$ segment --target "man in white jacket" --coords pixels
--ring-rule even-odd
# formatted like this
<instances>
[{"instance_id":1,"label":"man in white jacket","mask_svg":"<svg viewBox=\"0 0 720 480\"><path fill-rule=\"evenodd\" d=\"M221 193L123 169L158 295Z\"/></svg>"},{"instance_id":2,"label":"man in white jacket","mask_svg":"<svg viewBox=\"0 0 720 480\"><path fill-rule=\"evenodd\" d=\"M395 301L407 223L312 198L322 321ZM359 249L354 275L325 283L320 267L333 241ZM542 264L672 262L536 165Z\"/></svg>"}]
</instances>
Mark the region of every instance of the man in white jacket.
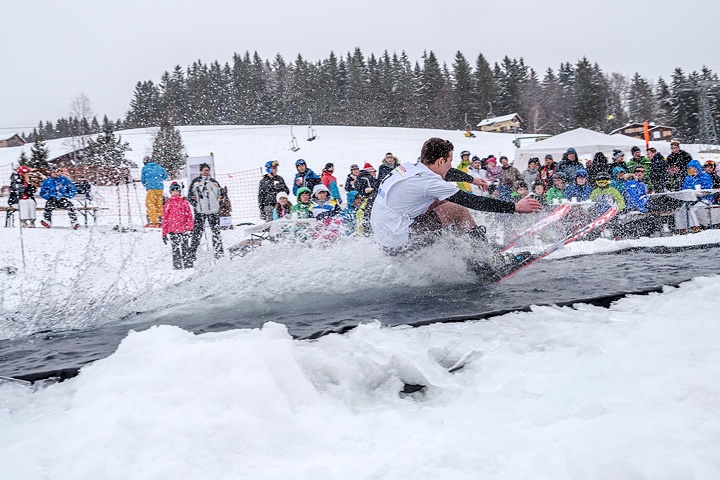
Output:
<instances>
[{"instance_id":1,"label":"man in white jacket","mask_svg":"<svg viewBox=\"0 0 720 480\"><path fill-rule=\"evenodd\" d=\"M207 219L212 231L212 240L215 257L218 258L224 254L222 239L219 226L219 211L222 198L221 188L218 182L210 176L210 167L207 163L200 164L200 176L195 178L191 183L188 190L188 200L194 209L194 228L192 234L191 252L194 257L205 229L205 222Z\"/></svg>"}]
</instances>

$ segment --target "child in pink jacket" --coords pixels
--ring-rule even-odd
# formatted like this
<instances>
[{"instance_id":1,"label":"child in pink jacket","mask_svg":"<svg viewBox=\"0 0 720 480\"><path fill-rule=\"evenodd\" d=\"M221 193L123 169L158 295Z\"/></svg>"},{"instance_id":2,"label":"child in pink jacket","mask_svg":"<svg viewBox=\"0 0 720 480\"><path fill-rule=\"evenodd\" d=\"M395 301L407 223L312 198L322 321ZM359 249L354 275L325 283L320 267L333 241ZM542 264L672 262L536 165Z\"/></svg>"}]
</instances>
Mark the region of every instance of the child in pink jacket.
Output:
<instances>
[{"instance_id":1,"label":"child in pink jacket","mask_svg":"<svg viewBox=\"0 0 720 480\"><path fill-rule=\"evenodd\" d=\"M177 182L173 182L170 187L170 197L165 203L163 208L162 223L162 234L163 242L167 245L167 237L169 235L172 247L173 265L174 269L192 268L194 261L193 254L190 248L190 243L191 233L194 227L192 210L190 205L186 198L182 197L181 192L181 187Z\"/></svg>"}]
</instances>

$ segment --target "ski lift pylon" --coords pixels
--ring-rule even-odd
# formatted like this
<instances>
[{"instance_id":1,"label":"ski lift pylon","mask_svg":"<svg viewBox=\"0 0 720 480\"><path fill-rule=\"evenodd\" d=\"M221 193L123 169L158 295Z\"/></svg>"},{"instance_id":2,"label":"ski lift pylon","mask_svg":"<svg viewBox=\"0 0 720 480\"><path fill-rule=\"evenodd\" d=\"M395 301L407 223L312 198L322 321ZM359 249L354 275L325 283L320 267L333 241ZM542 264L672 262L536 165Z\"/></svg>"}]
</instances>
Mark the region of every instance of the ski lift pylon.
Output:
<instances>
[{"instance_id":1,"label":"ski lift pylon","mask_svg":"<svg viewBox=\"0 0 720 480\"><path fill-rule=\"evenodd\" d=\"M290 126L291 134L292 137L289 143L291 145L290 146L289 150L293 152L297 152L300 148L292 130L292 126Z\"/></svg>"},{"instance_id":2,"label":"ski lift pylon","mask_svg":"<svg viewBox=\"0 0 720 480\"><path fill-rule=\"evenodd\" d=\"M309 113L308 115L309 119L308 132L308 136L307 141L312 141L316 139L317 135L315 130L312 125L312 117Z\"/></svg>"}]
</instances>

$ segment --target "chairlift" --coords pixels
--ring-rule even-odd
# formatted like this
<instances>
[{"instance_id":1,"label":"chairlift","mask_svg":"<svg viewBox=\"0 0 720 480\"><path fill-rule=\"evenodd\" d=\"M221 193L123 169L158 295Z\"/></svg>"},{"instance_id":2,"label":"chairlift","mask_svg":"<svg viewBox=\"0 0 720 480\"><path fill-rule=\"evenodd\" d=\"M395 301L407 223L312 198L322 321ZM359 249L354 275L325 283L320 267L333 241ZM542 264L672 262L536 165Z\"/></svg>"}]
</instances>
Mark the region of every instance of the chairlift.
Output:
<instances>
[{"instance_id":1,"label":"chairlift","mask_svg":"<svg viewBox=\"0 0 720 480\"><path fill-rule=\"evenodd\" d=\"M309 119L308 132L308 136L307 141L312 141L316 139L317 135L315 130L312 125L312 116L308 114Z\"/></svg>"},{"instance_id":2,"label":"chairlift","mask_svg":"<svg viewBox=\"0 0 720 480\"><path fill-rule=\"evenodd\" d=\"M295 152L299 150L300 148L298 144L297 140L293 133L292 128L292 126L290 126L291 134L292 137L289 143L290 145L289 151Z\"/></svg>"}]
</instances>

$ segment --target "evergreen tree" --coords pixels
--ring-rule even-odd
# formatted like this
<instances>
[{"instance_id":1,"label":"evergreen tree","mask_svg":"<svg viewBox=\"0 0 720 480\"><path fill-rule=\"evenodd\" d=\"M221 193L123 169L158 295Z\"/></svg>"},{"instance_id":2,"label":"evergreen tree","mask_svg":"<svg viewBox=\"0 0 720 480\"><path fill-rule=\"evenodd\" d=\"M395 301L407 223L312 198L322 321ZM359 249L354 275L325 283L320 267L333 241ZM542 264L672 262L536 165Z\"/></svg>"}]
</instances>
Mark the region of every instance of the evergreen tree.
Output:
<instances>
[{"instance_id":1,"label":"evergreen tree","mask_svg":"<svg viewBox=\"0 0 720 480\"><path fill-rule=\"evenodd\" d=\"M48 160L49 154L49 150L44 141L44 138L41 132L34 131L34 142L31 148L31 157L27 164L30 168L48 168L49 166Z\"/></svg>"},{"instance_id":2,"label":"evergreen tree","mask_svg":"<svg viewBox=\"0 0 720 480\"><path fill-rule=\"evenodd\" d=\"M654 117L657 124L668 125L671 123L672 107L672 100L669 86L661 76L656 84L655 93L655 102L656 108Z\"/></svg>"},{"instance_id":3,"label":"evergreen tree","mask_svg":"<svg viewBox=\"0 0 720 480\"><path fill-rule=\"evenodd\" d=\"M476 60L474 75L474 87L472 104L478 109L474 113L476 119L481 120L487 118L494 104L497 108L497 90L493 72L488 62L482 54L479 54Z\"/></svg>"},{"instance_id":4,"label":"evergreen tree","mask_svg":"<svg viewBox=\"0 0 720 480\"><path fill-rule=\"evenodd\" d=\"M545 114L544 110L545 106L543 103L543 89L540 81L534 69L530 69L527 80L522 89L522 95L521 102L523 109L524 130L530 133L543 133L542 125L544 121Z\"/></svg>"},{"instance_id":5,"label":"evergreen tree","mask_svg":"<svg viewBox=\"0 0 720 480\"><path fill-rule=\"evenodd\" d=\"M472 70L470 64L459 50L455 56L453 65L452 82L452 100L453 108L452 112L453 124L456 128L465 128L465 118L467 117L470 129L482 119L477 118L477 107L474 103L474 98L473 94L475 89L473 82Z\"/></svg>"},{"instance_id":6,"label":"evergreen tree","mask_svg":"<svg viewBox=\"0 0 720 480\"><path fill-rule=\"evenodd\" d=\"M171 124L168 119L162 123L153 143L152 159L168 171L177 171L185 167L187 157L179 131Z\"/></svg>"},{"instance_id":7,"label":"evergreen tree","mask_svg":"<svg viewBox=\"0 0 720 480\"><path fill-rule=\"evenodd\" d=\"M446 125L444 121L438 119L437 115L441 112L435 109L439 106L437 99L445 85L445 77L438 61L434 53L432 51L423 53L423 68L418 70L419 76L417 77L418 83L414 100L417 106L418 122L418 126L425 128L440 128ZM444 107L450 108L449 104Z\"/></svg>"},{"instance_id":8,"label":"evergreen tree","mask_svg":"<svg viewBox=\"0 0 720 480\"><path fill-rule=\"evenodd\" d=\"M596 130L601 130L605 110L604 79L599 67L591 65L587 58L583 57L576 66L574 72L573 105L574 124L578 127L586 128Z\"/></svg>"},{"instance_id":9,"label":"evergreen tree","mask_svg":"<svg viewBox=\"0 0 720 480\"><path fill-rule=\"evenodd\" d=\"M18 160L18 164L21 166L29 166L30 160L24 150L22 150Z\"/></svg>"},{"instance_id":10,"label":"evergreen tree","mask_svg":"<svg viewBox=\"0 0 720 480\"><path fill-rule=\"evenodd\" d=\"M672 76L671 88L672 94L672 110L670 118L670 124L675 128L674 135L677 139L686 142L691 142L695 139L698 128L697 116L698 107L696 90L691 77L686 77L682 69L676 68Z\"/></svg>"},{"instance_id":11,"label":"evergreen tree","mask_svg":"<svg viewBox=\"0 0 720 480\"><path fill-rule=\"evenodd\" d=\"M655 98L652 91L652 87L648 81L637 72L631 80L629 102L629 113L631 121L636 122L655 121L654 112L656 111Z\"/></svg>"},{"instance_id":12,"label":"evergreen tree","mask_svg":"<svg viewBox=\"0 0 720 480\"><path fill-rule=\"evenodd\" d=\"M161 95L159 90L151 80L146 82L138 82L134 90L133 98L130 103L130 108L126 115L126 119L124 123L124 128L140 128L159 125L161 117Z\"/></svg>"},{"instance_id":13,"label":"evergreen tree","mask_svg":"<svg viewBox=\"0 0 720 480\"><path fill-rule=\"evenodd\" d=\"M125 158L125 152L132 150L127 142L123 142L120 136L116 138L113 129L108 125L96 139L89 139L86 147L84 150L84 161L90 165L101 165L110 167L116 169L132 166L129 161Z\"/></svg>"},{"instance_id":14,"label":"evergreen tree","mask_svg":"<svg viewBox=\"0 0 720 480\"><path fill-rule=\"evenodd\" d=\"M369 77L366 63L360 48L356 48L351 56L348 52L346 63L347 67L346 100L346 116L345 120L347 125L365 125L366 113L365 115L366 100L369 96L368 91Z\"/></svg>"}]
</instances>

